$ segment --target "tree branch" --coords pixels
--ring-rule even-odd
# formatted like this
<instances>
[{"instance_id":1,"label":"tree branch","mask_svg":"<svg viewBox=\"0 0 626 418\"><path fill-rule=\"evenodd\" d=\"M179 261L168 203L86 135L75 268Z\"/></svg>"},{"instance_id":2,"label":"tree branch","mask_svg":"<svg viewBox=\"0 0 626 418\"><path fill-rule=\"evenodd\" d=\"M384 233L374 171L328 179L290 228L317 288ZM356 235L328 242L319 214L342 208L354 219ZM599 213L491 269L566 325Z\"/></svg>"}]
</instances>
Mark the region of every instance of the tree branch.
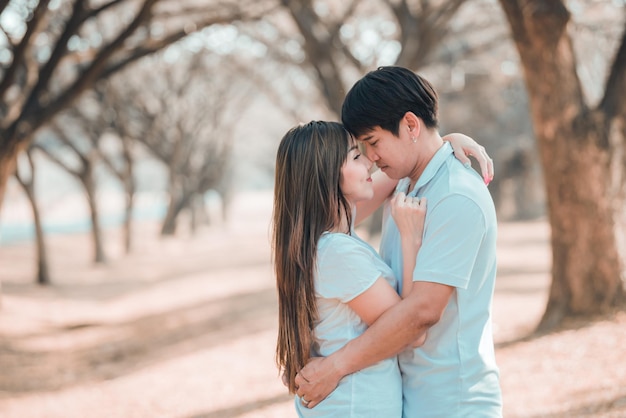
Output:
<instances>
[{"instance_id":1,"label":"tree branch","mask_svg":"<svg viewBox=\"0 0 626 418\"><path fill-rule=\"evenodd\" d=\"M90 64L77 78L71 86L51 103L40 111L42 114L37 118L38 122L42 124L49 120L62 109L67 107L91 84L100 76L104 66L113 54L121 48L123 44L149 17L153 6L157 0L145 0L142 7L133 20L113 41L103 48ZM32 115L30 113L27 117Z\"/></svg>"},{"instance_id":2,"label":"tree branch","mask_svg":"<svg viewBox=\"0 0 626 418\"><path fill-rule=\"evenodd\" d=\"M28 180L24 175L20 173L19 164L17 164L15 169L14 176L27 193L30 189L31 191L34 184L34 179L33 170L34 166L31 154L32 148L33 147L29 147L29 149L24 151L27 156L31 170L31 174Z\"/></svg>"},{"instance_id":3,"label":"tree branch","mask_svg":"<svg viewBox=\"0 0 626 418\"><path fill-rule=\"evenodd\" d=\"M321 34L316 30L316 26L320 26L328 30L328 25L321 21L319 17L314 11L310 0L303 1L287 0L282 0L283 5L287 7L295 23L304 39L304 49L307 61L314 70L317 76L317 80L329 108L338 116L341 112L341 106L343 102L345 86L342 81L340 68L333 55L332 37L328 32Z\"/></svg>"},{"instance_id":4,"label":"tree branch","mask_svg":"<svg viewBox=\"0 0 626 418\"><path fill-rule=\"evenodd\" d=\"M60 127L56 121L53 121L50 125L51 129L57 136L60 141L71 149L75 154L81 161L84 166L88 165L89 161L88 159L74 143L69 137L67 133Z\"/></svg>"},{"instance_id":5,"label":"tree branch","mask_svg":"<svg viewBox=\"0 0 626 418\"><path fill-rule=\"evenodd\" d=\"M154 15L156 19L170 19L175 18L195 21L199 16L205 15L209 12L216 12L222 14L222 18L231 17L230 21L239 20L254 20L259 19L280 7L279 2L269 0L268 5L258 0L252 0L244 3L240 0L229 5L218 3L214 10L208 10L206 5L198 5L182 7L175 10L157 10Z\"/></svg>"},{"instance_id":6,"label":"tree branch","mask_svg":"<svg viewBox=\"0 0 626 418\"><path fill-rule=\"evenodd\" d=\"M435 21L440 22L440 24L446 25L453 16L457 13L460 8L465 2L465 0L456 0L452 1L448 1L444 2L442 6L437 9L433 11L434 19Z\"/></svg>"},{"instance_id":7,"label":"tree branch","mask_svg":"<svg viewBox=\"0 0 626 418\"><path fill-rule=\"evenodd\" d=\"M82 17L81 23L94 17L107 10L108 9L126 1L127 0L112 0L107 3L104 4L97 8L89 10L88 12L83 14L83 19Z\"/></svg>"},{"instance_id":8,"label":"tree branch","mask_svg":"<svg viewBox=\"0 0 626 418\"><path fill-rule=\"evenodd\" d=\"M24 62L26 50L27 50L31 39L44 15L47 10L49 0L41 0L33 12L32 18L28 23L27 29L20 42L14 47L12 52L13 58L11 65L6 70L0 83L0 98L3 98L7 90L13 82L18 69ZM1 3L0 7L4 8Z\"/></svg>"},{"instance_id":9,"label":"tree branch","mask_svg":"<svg viewBox=\"0 0 626 418\"><path fill-rule=\"evenodd\" d=\"M76 0L73 9L72 14L66 24L63 32L58 39L54 48L46 64L41 68L37 82L31 91L29 96L24 105L22 116L38 110L41 106L40 100L43 92L46 91L50 80L55 70L67 51L69 39L78 31L84 10L83 4L85 0Z\"/></svg>"},{"instance_id":10,"label":"tree branch","mask_svg":"<svg viewBox=\"0 0 626 418\"><path fill-rule=\"evenodd\" d=\"M32 146L33 149L37 149L39 150L48 157L48 159L60 167L65 170L73 176L79 179L81 178L81 173L78 171L71 168L64 162L60 159L51 151L42 145L37 143L33 143Z\"/></svg>"},{"instance_id":11,"label":"tree branch","mask_svg":"<svg viewBox=\"0 0 626 418\"><path fill-rule=\"evenodd\" d=\"M449 23L463 3L463 0L450 1L434 7L427 1L423 1L419 12L412 11L407 1L403 0L399 3L390 6L400 28L400 35L401 51L397 59L397 64L411 68L418 68L425 64L430 59L435 48L449 32Z\"/></svg>"},{"instance_id":12,"label":"tree branch","mask_svg":"<svg viewBox=\"0 0 626 418\"><path fill-rule=\"evenodd\" d=\"M356 58L346 43L340 39L341 28L345 23L345 21L351 18L355 11L359 3L358 1L351 1L345 12L337 21L333 23L329 29L329 31L331 38L331 44L336 45L343 54L361 74L364 72L365 68L362 62Z\"/></svg>"},{"instance_id":13,"label":"tree branch","mask_svg":"<svg viewBox=\"0 0 626 418\"><path fill-rule=\"evenodd\" d=\"M100 78L107 78L124 68L129 64L164 48L176 42L189 34L186 30L182 30L171 34L153 43L149 46L144 45L137 47L128 53L126 57L122 58L118 61L106 67L101 74Z\"/></svg>"},{"instance_id":14,"label":"tree branch","mask_svg":"<svg viewBox=\"0 0 626 418\"><path fill-rule=\"evenodd\" d=\"M511 29L511 35L516 44L523 45L528 48L530 41L528 35L523 12L519 3L517 0L500 0L501 5L505 13Z\"/></svg>"}]
</instances>

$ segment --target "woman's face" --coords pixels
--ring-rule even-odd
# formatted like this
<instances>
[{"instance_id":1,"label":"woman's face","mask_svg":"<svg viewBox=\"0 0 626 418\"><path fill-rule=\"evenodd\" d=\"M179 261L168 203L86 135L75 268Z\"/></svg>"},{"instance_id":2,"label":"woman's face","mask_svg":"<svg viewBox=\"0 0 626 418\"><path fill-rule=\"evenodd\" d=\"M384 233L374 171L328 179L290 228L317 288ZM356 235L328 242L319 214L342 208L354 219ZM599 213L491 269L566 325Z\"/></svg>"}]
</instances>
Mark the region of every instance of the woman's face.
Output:
<instances>
[{"instance_id":1,"label":"woman's face","mask_svg":"<svg viewBox=\"0 0 626 418\"><path fill-rule=\"evenodd\" d=\"M342 167L341 172L340 188L346 199L353 205L360 201L372 199L374 194L372 180L370 174L370 170L372 166L372 162L363 154L359 150L356 143L352 143L347 158Z\"/></svg>"}]
</instances>

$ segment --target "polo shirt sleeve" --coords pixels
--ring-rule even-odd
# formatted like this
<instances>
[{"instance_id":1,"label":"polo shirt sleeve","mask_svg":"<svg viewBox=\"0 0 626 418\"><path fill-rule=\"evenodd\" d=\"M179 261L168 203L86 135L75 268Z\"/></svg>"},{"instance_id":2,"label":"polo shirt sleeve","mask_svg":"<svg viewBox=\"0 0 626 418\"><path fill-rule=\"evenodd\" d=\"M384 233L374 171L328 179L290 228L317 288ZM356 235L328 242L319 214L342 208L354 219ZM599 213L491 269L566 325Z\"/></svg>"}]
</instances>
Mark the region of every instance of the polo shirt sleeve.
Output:
<instances>
[{"instance_id":1,"label":"polo shirt sleeve","mask_svg":"<svg viewBox=\"0 0 626 418\"><path fill-rule=\"evenodd\" d=\"M329 238L331 239L318 254L317 261L316 293L323 298L336 298L345 304L370 288L382 274L375 266L372 253L366 248L356 243L350 237L339 234Z\"/></svg>"},{"instance_id":2,"label":"polo shirt sleeve","mask_svg":"<svg viewBox=\"0 0 626 418\"><path fill-rule=\"evenodd\" d=\"M484 215L481 209L473 200L466 196L458 194L454 194L443 198L433 209L428 209L423 241L418 254L413 276L413 281L419 281L439 283L463 289L467 288L472 270L481 244L486 234L486 223Z\"/></svg>"}]
</instances>

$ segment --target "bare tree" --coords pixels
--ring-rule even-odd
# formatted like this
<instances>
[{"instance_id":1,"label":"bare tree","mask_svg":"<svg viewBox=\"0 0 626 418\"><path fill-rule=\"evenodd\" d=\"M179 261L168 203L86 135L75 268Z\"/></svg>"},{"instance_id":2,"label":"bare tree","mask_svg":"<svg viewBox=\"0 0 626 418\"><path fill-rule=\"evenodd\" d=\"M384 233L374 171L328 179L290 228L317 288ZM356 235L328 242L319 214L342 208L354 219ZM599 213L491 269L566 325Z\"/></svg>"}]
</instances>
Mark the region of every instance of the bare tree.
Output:
<instances>
[{"instance_id":1,"label":"bare tree","mask_svg":"<svg viewBox=\"0 0 626 418\"><path fill-rule=\"evenodd\" d=\"M77 124L69 122L67 118L57 117L55 121L51 123L51 128L47 131L42 131L42 135L33 143L33 147L43 152L49 159L78 180L83 187L89 208L91 223L91 230L94 247L94 263L104 263L107 259L104 247L99 206L97 200L95 169L100 157L98 150L88 138L88 134L78 129ZM50 143L53 137L56 141L56 146ZM71 162L67 155L68 151L72 154Z\"/></svg>"},{"instance_id":2,"label":"bare tree","mask_svg":"<svg viewBox=\"0 0 626 418\"><path fill-rule=\"evenodd\" d=\"M77 178L84 187L90 208L95 262L102 262L106 261L96 197L96 185L94 177L94 170L97 163L101 162L123 183L126 194L125 226L124 242L126 251L130 252L131 238L131 220L132 206L135 184L132 174L131 140L127 137L122 137L120 155L108 155L101 147L102 138L115 124L114 118L106 117L107 111L113 110L100 96L87 94L80 99L77 105L55 118L48 132L43 131L37 140L29 146L24 158L24 164L18 165L15 176L23 188L31 204L35 226L37 250L37 283L46 285L51 282L48 266L45 239L37 197L35 191L35 178L36 166L33 161L32 154L36 149L40 151L65 171ZM50 144L50 132L55 133L59 143L65 145L64 149ZM75 158L70 161L62 156L69 150ZM58 123L74 126L74 129L61 128ZM27 161L30 169L26 170L24 165ZM92 101L85 100L91 96Z\"/></svg>"},{"instance_id":3,"label":"bare tree","mask_svg":"<svg viewBox=\"0 0 626 418\"><path fill-rule=\"evenodd\" d=\"M358 1L354 0L342 2L303 0L281 0L283 8L273 15L266 18L264 22L273 21L274 31L256 30L254 37L268 46L268 54L276 60L304 67L316 84L327 106L335 116L339 116L345 94L352 82L377 65L384 54L388 64L395 64L414 69L421 68L436 58L438 49L455 30L449 23L463 4L463 0L441 1ZM366 40L367 36L377 38L374 42ZM292 24L285 24L286 16L291 20ZM300 51L294 52L295 42ZM390 56L389 49L395 50Z\"/></svg>"},{"instance_id":4,"label":"bare tree","mask_svg":"<svg viewBox=\"0 0 626 418\"><path fill-rule=\"evenodd\" d=\"M24 190L32 208L35 232L37 259L37 267L36 280L39 285L48 285L51 281L44 233L41 216L35 191L36 173L36 166L33 161L33 148L31 146L24 154L24 164L28 164L28 168L24 168L23 164L18 164L16 168L15 177L21 185Z\"/></svg>"},{"instance_id":5,"label":"bare tree","mask_svg":"<svg viewBox=\"0 0 626 418\"><path fill-rule=\"evenodd\" d=\"M111 119L112 127L117 134L121 147L121 158L117 158L120 162L116 164L115 159L106 155L105 153L101 151L102 159L104 163L123 185L125 196L124 225L124 247L127 254L131 252L133 239L132 238L133 213L136 188L136 181L134 175L134 165L135 159L133 150L134 146L134 142L131 136L125 129L125 125L122 123L120 118Z\"/></svg>"},{"instance_id":6,"label":"bare tree","mask_svg":"<svg viewBox=\"0 0 626 418\"><path fill-rule=\"evenodd\" d=\"M2 27L0 46L12 58L3 66L0 78L0 205L3 199L7 180L14 173L17 155L28 145L35 132L61 111L71 105L81 93L92 86L96 80L108 77L130 63L177 41L191 33L213 24L257 18L273 7L272 2L256 1L213 1L208 5L188 1L168 0L110 0L100 1L78 0L62 0L52 7L49 0L42 0L34 2L6 1L0 2L0 13L11 14L15 21L20 16L28 16L13 28ZM107 33L99 33L92 31L102 19L106 20Z\"/></svg>"},{"instance_id":7,"label":"bare tree","mask_svg":"<svg viewBox=\"0 0 626 418\"><path fill-rule=\"evenodd\" d=\"M200 2L173 0L61 0L57 2L42 0L29 2L2 0L0 4L0 16L11 14L10 18L2 21L14 22L14 26L10 28L0 24L0 47L10 58L0 64L0 207L3 202L8 178L14 174L19 153L26 149L37 131L61 111L69 107L81 94L98 80L106 78L133 62L178 41L189 34L214 24L259 18L275 7L273 0L213 0L208 4ZM106 21L107 33L94 31L102 20Z\"/></svg>"},{"instance_id":8,"label":"bare tree","mask_svg":"<svg viewBox=\"0 0 626 418\"><path fill-rule=\"evenodd\" d=\"M89 92L84 94L72 108L65 112L66 117L71 117L72 124L79 126L90 146L98 156L98 160L114 175L123 186L125 198L124 217L124 246L126 253L130 253L132 240L132 216L136 186L136 181L134 177L134 142L130 131L132 123L125 112L125 106L122 99L107 81L101 81ZM113 151L107 151L103 145L104 137L109 138L114 137L119 146Z\"/></svg>"},{"instance_id":9,"label":"bare tree","mask_svg":"<svg viewBox=\"0 0 626 418\"><path fill-rule=\"evenodd\" d=\"M617 307L623 308L626 297L624 286L626 267L625 230L626 104L626 28L622 22L622 32L609 65L604 88L597 103L590 102L580 79L579 64L571 33L572 15L562 0L500 0L518 50L528 89L535 135L538 142L545 179L552 240L552 282L548 304L538 329L550 329L568 318L605 313Z\"/></svg>"},{"instance_id":10,"label":"bare tree","mask_svg":"<svg viewBox=\"0 0 626 418\"><path fill-rule=\"evenodd\" d=\"M144 62L112 81L126 108L125 113L134 115L134 123L143 125L142 132L133 136L144 145L167 167L169 175L168 191L169 199L168 209L162 227L162 235L175 234L179 214L186 209L192 209L195 202L201 202L203 194L210 189L219 190L227 168L233 145L232 130L239 114L245 109L245 98L250 86L238 71L240 67L230 67L228 57L222 57L218 60L201 53L192 54L179 48L175 66L169 63L162 57L155 57L149 62ZM158 73L153 68L160 68Z\"/></svg>"}]
</instances>

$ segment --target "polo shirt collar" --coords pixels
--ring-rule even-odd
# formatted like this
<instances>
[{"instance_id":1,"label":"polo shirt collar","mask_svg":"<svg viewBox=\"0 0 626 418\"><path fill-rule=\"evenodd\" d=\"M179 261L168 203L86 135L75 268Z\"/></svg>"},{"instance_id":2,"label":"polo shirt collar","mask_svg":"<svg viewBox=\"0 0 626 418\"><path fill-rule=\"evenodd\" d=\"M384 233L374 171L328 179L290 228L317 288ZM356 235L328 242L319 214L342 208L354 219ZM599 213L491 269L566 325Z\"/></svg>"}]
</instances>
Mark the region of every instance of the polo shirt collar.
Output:
<instances>
[{"instance_id":1,"label":"polo shirt collar","mask_svg":"<svg viewBox=\"0 0 626 418\"><path fill-rule=\"evenodd\" d=\"M416 184L413 189L409 194L412 196L416 195L418 190L424 186L435 176L439 169L444 163L449 156L453 151L451 146L448 141L444 141L443 145L439 149L427 165L424 171L420 176Z\"/></svg>"}]
</instances>

